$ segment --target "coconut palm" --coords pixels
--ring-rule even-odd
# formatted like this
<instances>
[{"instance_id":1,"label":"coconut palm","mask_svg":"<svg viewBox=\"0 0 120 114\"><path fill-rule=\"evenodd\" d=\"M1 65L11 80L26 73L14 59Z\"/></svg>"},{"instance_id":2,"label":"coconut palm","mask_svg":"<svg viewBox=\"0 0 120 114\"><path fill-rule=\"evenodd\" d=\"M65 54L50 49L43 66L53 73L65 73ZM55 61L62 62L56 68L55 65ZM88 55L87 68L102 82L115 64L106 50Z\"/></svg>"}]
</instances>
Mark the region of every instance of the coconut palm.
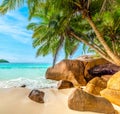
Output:
<instances>
[{"instance_id":1,"label":"coconut palm","mask_svg":"<svg viewBox=\"0 0 120 114\"><path fill-rule=\"evenodd\" d=\"M108 12L101 14L104 16L101 16L101 20L105 21L104 22L104 23L101 24L102 28L101 26L101 30L105 39L106 39L107 43L111 49L116 55L120 56L120 8L117 8L117 11L115 8L114 11L112 13Z\"/></svg>"},{"instance_id":2,"label":"coconut palm","mask_svg":"<svg viewBox=\"0 0 120 114\"><path fill-rule=\"evenodd\" d=\"M27 28L34 31L33 36L33 47L38 47L37 54L37 56L42 55L44 56L50 53L52 53L54 57L53 63L53 67L56 61L57 56L62 47L64 48L65 56L66 59L68 56L73 54L76 50L80 43L79 41L75 39L68 35L69 29L70 28L65 25L67 25L65 20L63 16L61 16L55 12L54 8L50 6L50 2L48 5L47 3L29 0L28 3L29 10L30 14L29 18L30 20L32 16L40 19L40 22L36 23L30 23ZM9 8L9 4L6 11L5 9L4 11L2 10L0 11L4 14L8 10L12 10L12 8ZM1 6L1 9L4 9L4 2ZM39 7L42 7L38 10L37 11L37 7L41 6ZM49 10L49 12L46 11ZM23 0L22 3L24 2ZM12 5L14 6L13 3ZM17 4L16 2L15 4ZM42 23L41 21L42 19Z\"/></svg>"},{"instance_id":3,"label":"coconut palm","mask_svg":"<svg viewBox=\"0 0 120 114\"><path fill-rule=\"evenodd\" d=\"M100 14L104 19L103 11L105 15L106 12L114 12L114 8L118 8L119 4L119 0L61 0L63 1L57 0L48 0L44 1L32 0L27 0L28 4L30 13L30 18L37 16L37 14L40 14L41 10L45 9L45 10L44 14L48 15L50 11L54 14L47 20L49 21L47 24L46 29L43 27L45 29L40 29L42 24L39 26L32 26L34 31L34 33L33 37L35 38L34 42L35 46L40 46L39 51L38 52L47 54L47 53L52 51L53 50L46 51L46 53L41 51L41 47L43 51L44 50L48 49L43 46L43 47L40 45L45 43L41 42L41 38L34 35L37 34L37 35L41 33L42 33L43 30L46 30L44 34L44 41L48 42L52 42L52 44L50 45L55 44L51 41L57 39L59 45L57 45L56 50L59 50L61 46L65 39L71 39L71 43L74 39L81 41L93 49L98 53L104 58L113 63L120 66L120 61L119 54L118 49L119 51L119 43L116 43L110 40L108 41L111 37L109 34L109 29L106 34L101 27L106 28L108 27L103 24L103 19L98 17L100 17ZM15 8L16 7L19 2L20 4L24 2L23 0L16 0L15 3L11 2L5 2L8 1L13 1L11 0L3 0L3 3L0 8L0 12L1 12L5 13L7 10L11 10ZM119 33L119 24L116 25L118 25L118 26L114 33ZM111 41L114 45L114 49L112 48L111 47ZM119 35L115 34L117 39L118 40ZM46 45L50 48L51 46L48 46L46 42ZM44 21L45 17L45 15L43 19ZM56 55L54 50L54 55ZM118 18L118 23L119 23L119 19Z\"/></svg>"},{"instance_id":4,"label":"coconut palm","mask_svg":"<svg viewBox=\"0 0 120 114\"><path fill-rule=\"evenodd\" d=\"M34 31L33 38L33 45L34 47L38 47L37 56L42 55L44 56L50 53L52 53L54 57L53 65L54 65L58 54L62 47L63 49L64 47L65 57L66 59L68 56L73 54L76 50L80 43L79 41L73 38L69 35L68 34L69 30L69 26L66 26L68 21L66 22L67 19L64 19L64 17L56 12L53 11L55 11L54 8L50 7L48 12L46 16L46 12L45 5L43 5L43 9L42 9L42 5L41 8L42 10L40 10L36 12L33 15L40 18L42 22L34 23L29 24L27 28L30 29Z\"/></svg>"},{"instance_id":5,"label":"coconut palm","mask_svg":"<svg viewBox=\"0 0 120 114\"><path fill-rule=\"evenodd\" d=\"M114 53L108 45L105 40L102 34L98 28L93 20L93 18L96 14L101 13L103 12L101 11L110 11L108 12L112 11L113 5L116 6L117 6L117 1L113 0L107 0L109 1L103 0L75 0L76 1L70 0L66 0L59 2L59 5L57 1L56 2L55 7L59 8L61 10L66 14L66 13L69 14L69 12L74 13L74 14L77 13L78 15L82 15L83 19L85 19L89 24L96 35L96 37L99 42L99 45L100 43L102 47L103 46L104 51L100 50L101 51L100 55L111 62L116 63L114 64L120 65L120 60L119 56ZM78 38L78 36L72 32L71 31L71 35L77 38ZM79 21L81 21L80 19Z\"/></svg>"}]
</instances>

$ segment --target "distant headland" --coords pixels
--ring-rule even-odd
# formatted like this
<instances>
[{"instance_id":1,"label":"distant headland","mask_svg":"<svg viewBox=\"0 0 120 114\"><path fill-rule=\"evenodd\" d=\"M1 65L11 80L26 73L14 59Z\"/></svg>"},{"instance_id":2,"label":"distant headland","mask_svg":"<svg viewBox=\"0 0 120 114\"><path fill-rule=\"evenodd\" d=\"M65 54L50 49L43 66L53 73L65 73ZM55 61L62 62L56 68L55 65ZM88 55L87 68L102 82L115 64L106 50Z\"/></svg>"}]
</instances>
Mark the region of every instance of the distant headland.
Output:
<instances>
[{"instance_id":1,"label":"distant headland","mask_svg":"<svg viewBox=\"0 0 120 114\"><path fill-rule=\"evenodd\" d=\"M10 62L4 59L0 59L0 63L8 63Z\"/></svg>"}]
</instances>

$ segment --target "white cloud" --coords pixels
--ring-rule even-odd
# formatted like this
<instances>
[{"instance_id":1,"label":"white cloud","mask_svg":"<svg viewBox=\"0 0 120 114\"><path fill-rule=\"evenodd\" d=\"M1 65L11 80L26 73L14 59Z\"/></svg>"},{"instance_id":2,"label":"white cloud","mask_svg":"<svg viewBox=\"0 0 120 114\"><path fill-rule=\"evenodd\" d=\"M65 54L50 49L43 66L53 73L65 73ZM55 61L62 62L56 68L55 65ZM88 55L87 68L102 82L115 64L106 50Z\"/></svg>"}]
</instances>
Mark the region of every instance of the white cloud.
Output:
<instances>
[{"instance_id":1,"label":"white cloud","mask_svg":"<svg viewBox=\"0 0 120 114\"><path fill-rule=\"evenodd\" d=\"M19 11L13 11L9 12L5 15L11 17L21 22L27 21L28 16L26 16L26 17L22 15Z\"/></svg>"},{"instance_id":2,"label":"white cloud","mask_svg":"<svg viewBox=\"0 0 120 114\"><path fill-rule=\"evenodd\" d=\"M17 40L22 43L26 43L26 44L31 42L32 32L27 30L26 29L27 23L28 25L27 16L22 15L19 11L14 11L16 12L10 12L5 15L6 16L1 16L0 19L0 33L11 36L13 39Z\"/></svg>"},{"instance_id":3,"label":"white cloud","mask_svg":"<svg viewBox=\"0 0 120 114\"><path fill-rule=\"evenodd\" d=\"M33 50L31 45L32 43L31 39L32 33L31 31L26 30L26 27L28 23L27 17L26 13L22 12L17 10L17 11L14 12L14 11L8 13L4 16L0 16L0 40L2 41L3 36L5 36L4 41L7 39L7 43L8 45L5 44L1 45L0 48L1 49L0 54L0 58L3 58L11 62L39 62L43 63L46 62L51 63L52 61L52 57L53 56L49 55L45 57L41 57L41 56L37 58L35 56L35 51L37 50ZM10 38L11 38L17 41L21 43L19 43L14 45L14 43L12 39L12 41L13 43L9 44ZM35 19L34 19L31 21L39 21ZM23 45L20 44L22 43ZM22 11L24 11L23 9ZM2 42L0 43L2 44Z\"/></svg>"}]
</instances>

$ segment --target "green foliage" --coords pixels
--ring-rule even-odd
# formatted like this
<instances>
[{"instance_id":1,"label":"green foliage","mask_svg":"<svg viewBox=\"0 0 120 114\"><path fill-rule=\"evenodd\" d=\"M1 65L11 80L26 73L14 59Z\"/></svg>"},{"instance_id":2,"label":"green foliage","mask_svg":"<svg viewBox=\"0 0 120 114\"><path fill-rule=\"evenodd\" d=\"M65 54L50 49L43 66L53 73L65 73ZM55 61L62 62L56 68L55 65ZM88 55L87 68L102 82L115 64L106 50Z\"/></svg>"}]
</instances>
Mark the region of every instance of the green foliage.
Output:
<instances>
[{"instance_id":1,"label":"green foliage","mask_svg":"<svg viewBox=\"0 0 120 114\"><path fill-rule=\"evenodd\" d=\"M0 63L8 63L10 62L4 59L0 59Z\"/></svg>"},{"instance_id":2,"label":"green foliage","mask_svg":"<svg viewBox=\"0 0 120 114\"><path fill-rule=\"evenodd\" d=\"M40 19L40 22L36 23L30 23L27 28L28 30L32 30L33 32L33 47L37 48L38 49L37 54L37 56L42 55L44 56L50 53L54 56L54 63L55 63L57 56L62 48L64 49L66 59L68 57L76 51L81 42L84 42L83 49L84 52L89 51L87 52L92 52L94 48L98 54L105 56L104 57L109 53L106 52L105 45L107 45L107 47L111 49L114 54L120 56L120 0L27 0L27 2L29 10L29 19L35 18ZM25 1L23 0L3 0L3 2L1 6L0 7L0 12L4 14L5 13L9 10L12 10L23 5ZM97 28L97 32L101 33L101 36L105 36L101 39L106 41L103 45L100 41L97 37L98 37L91 26L88 22L88 17L92 22L93 20L95 25L93 25ZM111 59L110 55L107 59ZM75 33L73 37L73 34L70 33ZM77 37L75 37L76 34Z\"/></svg>"},{"instance_id":3,"label":"green foliage","mask_svg":"<svg viewBox=\"0 0 120 114\"><path fill-rule=\"evenodd\" d=\"M101 30L104 36L107 43L111 49L114 53L118 53L119 56L120 52L120 49L119 51L120 43L120 8L116 6L116 7L113 8L112 12L108 12L108 11L103 13L100 17L100 18L103 23L102 22L99 26L101 27Z\"/></svg>"},{"instance_id":4,"label":"green foliage","mask_svg":"<svg viewBox=\"0 0 120 114\"><path fill-rule=\"evenodd\" d=\"M17 8L22 6L23 4L24 6L24 0L3 0L3 1L0 7L0 12L1 14L5 14L8 10L15 10Z\"/></svg>"},{"instance_id":5,"label":"green foliage","mask_svg":"<svg viewBox=\"0 0 120 114\"><path fill-rule=\"evenodd\" d=\"M40 23L32 23L28 25L27 29L32 30L34 31L33 36L33 47L38 47L37 56L42 55L44 56L50 53L52 53L54 57L54 61L53 63L54 65L56 60L58 53L59 55L59 51L63 48L65 53L65 58L67 58L72 55L76 51L78 47L80 42L69 35L70 28L69 27L69 21L66 21L70 18L71 14L68 15L70 16L63 16L63 15L61 12L60 14L56 11L55 11L54 7L50 7L49 9L49 13L48 11L46 16L46 12L44 8L45 5L43 5L43 8L41 5L42 13L41 10L38 12L36 12L37 16L40 16L40 19L42 16L42 22Z\"/></svg>"}]
</instances>

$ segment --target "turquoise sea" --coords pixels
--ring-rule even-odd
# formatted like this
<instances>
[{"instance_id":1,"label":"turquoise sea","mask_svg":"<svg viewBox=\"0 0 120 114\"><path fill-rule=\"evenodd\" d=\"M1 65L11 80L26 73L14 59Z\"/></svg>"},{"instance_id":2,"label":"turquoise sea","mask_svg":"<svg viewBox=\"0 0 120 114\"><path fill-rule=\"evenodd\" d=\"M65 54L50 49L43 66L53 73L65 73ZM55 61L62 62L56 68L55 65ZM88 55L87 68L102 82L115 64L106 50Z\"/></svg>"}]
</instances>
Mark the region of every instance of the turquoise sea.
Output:
<instances>
[{"instance_id":1,"label":"turquoise sea","mask_svg":"<svg viewBox=\"0 0 120 114\"><path fill-rule=\"evenodd\" d=\"M28 88L32 89L41 88L54 87L56 86L56 82L55 81L47 80L45 78L45 73L47 69L47 68L51 66L51 64L43 63L45 64L37 63L0 63L0 88L5 88L16 87L21 86L25 84L27 87Z\"/></svg>"}]
</instances>

